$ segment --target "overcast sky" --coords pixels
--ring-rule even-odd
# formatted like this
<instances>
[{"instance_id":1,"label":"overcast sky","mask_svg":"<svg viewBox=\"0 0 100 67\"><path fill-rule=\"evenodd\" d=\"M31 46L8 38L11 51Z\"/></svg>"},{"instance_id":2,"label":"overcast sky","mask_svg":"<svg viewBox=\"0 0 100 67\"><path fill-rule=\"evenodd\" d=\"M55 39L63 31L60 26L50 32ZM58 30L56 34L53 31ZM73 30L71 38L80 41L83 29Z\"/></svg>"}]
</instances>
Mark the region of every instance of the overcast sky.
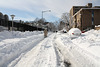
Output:
<instances>
[{"instance_id":1,"label":"overcast sky","mask_svg":"<svg viewBox=\"0 0 100 67\"><path fill-rule=\"evenodd\" d=\"M43 17L42 16L42 11L49 10L51 10L51 12L45 12L43 16L47 21L55 21L59 19L61 17L62 13L69 12L72 6L80 6L84 5L83 6L87 4L88 3L93 3L93 6L100 6L100 0L0 0L0 13L1 11L4 15L5 14L9 15L9 19L11 14L15 14L16 15L15 19L20 20L20 19L26 21L31 21L38 17L39 18Z\"/></svg>"}]
</instances>

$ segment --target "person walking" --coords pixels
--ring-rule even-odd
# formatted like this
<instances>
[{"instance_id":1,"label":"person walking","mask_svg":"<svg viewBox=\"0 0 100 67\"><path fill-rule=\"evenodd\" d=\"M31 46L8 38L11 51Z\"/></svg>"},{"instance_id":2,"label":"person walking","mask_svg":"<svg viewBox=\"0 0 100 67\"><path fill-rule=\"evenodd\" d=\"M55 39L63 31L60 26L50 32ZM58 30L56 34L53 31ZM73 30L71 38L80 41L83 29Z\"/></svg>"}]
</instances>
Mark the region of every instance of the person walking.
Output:
<instances>
[{"instance_id":1,"label":"person walking","mask_svg":"<svg viewBox=\"0 0 100 67\"><path fill-rule=\"evenodd\" d=\"M46 28L44 31L44 38L47 37L48 32Z\"/></svg>"}]
</instances>

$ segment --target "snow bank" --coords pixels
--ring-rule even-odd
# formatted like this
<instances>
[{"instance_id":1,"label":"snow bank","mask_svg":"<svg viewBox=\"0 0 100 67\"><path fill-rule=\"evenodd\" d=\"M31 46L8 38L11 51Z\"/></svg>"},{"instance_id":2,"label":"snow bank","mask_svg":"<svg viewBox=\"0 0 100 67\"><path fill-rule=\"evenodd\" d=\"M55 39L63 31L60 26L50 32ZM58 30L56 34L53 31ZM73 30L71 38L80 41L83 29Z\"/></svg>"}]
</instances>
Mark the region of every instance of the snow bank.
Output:
<instances>
[{"instance_id":1,"label":"snow bank","mask_svg":"<svg viewBox=\"0 0 100 67\"><path fill-rule=\"evenodd\" d=\"M8 64L16 58L23 53L23 54L32 48L36 45L42 40L43 40L44 36L43 38L43 33L38 31L39 32L28 32L30 31L22 32L18 32L20 31L14 32L13 30L13 33L8 31L2 31L4 32L0 32L0 67L7 67Z\"/></svg>"},{"instance_id":2,"label":"snow bank","mask_svg":"<svg viewBox=\"0 0 100 67\"><path fill-rule=\"evenodd\" d=\"M44 33L42 32L44 31L37 31L39 32L36 31L32 32L28 31L22 32L18 31L14 32L16 31L11 32L13 31L4 31L0 32L0 41L5 39L18 38L23 38L29 36L40 34Z\"/></svg>"},{"instance_id":3,"label":"snow bank","mask_svg":"<svg viewBox=\"0 0 100 67\"><path fill-rule=\"evenodd\" d=\"M8 28L6 27L0 26L0 31L8 30Z\"/></svg>"},{"instance_id":4,"label":"snow bank","mask_svg":"<svg viewBox=\"0 0 100 67\"><path fill-rule=\"evenodd\" d=\"M66 60L72 64L72 67L100 67L100 30L96 31L98 30L91 30L87 32L86 33L82 34L83 35L77 38L73 39L72 39L67 35L60 35L58 36L57 34L56 38L57 36L56 42L58 47L61 51L61 52L64 56Z\"/></svg>"}]
</instances>

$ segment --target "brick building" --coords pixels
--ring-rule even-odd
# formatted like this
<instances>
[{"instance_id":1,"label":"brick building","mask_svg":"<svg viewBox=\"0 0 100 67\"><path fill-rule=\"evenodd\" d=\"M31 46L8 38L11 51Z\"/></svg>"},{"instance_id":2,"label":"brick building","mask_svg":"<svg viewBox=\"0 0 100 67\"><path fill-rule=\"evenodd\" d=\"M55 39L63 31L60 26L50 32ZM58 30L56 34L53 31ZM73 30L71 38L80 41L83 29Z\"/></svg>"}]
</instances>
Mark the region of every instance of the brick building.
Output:
<instances>
[{"instance_id":1,"label":"brick building","mask_svg":"<svg viewBox=\"0 0 100 67\"><path fill-rule=\"evenodd\" d=\"M70 19L71 17L70 23L70 27L76 27L82 30L89 28L94 28L95 25L100 25L100 6L96 6L92 7L92 3L89 3L85 6L73 6L70 11Z\"/></svg>"}]
</instances>

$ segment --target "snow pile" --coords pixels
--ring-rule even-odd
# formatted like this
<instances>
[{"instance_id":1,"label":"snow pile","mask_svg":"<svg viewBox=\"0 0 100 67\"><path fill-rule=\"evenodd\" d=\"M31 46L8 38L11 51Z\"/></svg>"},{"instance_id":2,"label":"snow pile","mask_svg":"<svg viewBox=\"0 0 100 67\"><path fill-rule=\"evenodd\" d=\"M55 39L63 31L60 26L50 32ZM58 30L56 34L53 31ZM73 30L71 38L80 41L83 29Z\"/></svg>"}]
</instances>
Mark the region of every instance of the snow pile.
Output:
<instances>
[{"instance_id":1,"label":"snow pile","mask_svg":"<svg viewBox=\"0 0 100 67\"><path fill-rule=\"evenodd\" d=\"M83 34L82 35L82 36L77 37L79 38L72 39L67 35L61 35L57 36L59 35L55 36L58 38L56 39L57 47L58 47L65 58L66 60L72 64L72 67L100 67L100 30L96 31L98 30L91 30Z\"/></svg>"},{"instance_id":2,"label":"snow pile","mask_svg":"<svg viewBox=\"0 0 100 67\"><path fill-rule=\"evenodd\" d=\"M12 36L11 32L7 31L2 31L4 32L0 32L0 41L6 39L12 38Z\"/></svg>"},{"instance_id":3,"label":"snow pile","mask_svg":"<svg viewBox=\"0 0 100 67\"><path fill-rule=\"evenodd\" d=\"M0 31L7 30L9 29L6 27L0 26Z\"/></svg>"},{"instance_id":4,"label":"snow pile","mask_svg":"<svg viewBox=\"0 0 100 67\"><path fill-rule=\"evenodd\" d=\"M81 33L81 31L77 28L71 28L68 33L69 34L71 35L73 33Z\"/></svg>"},{"instance_id":5,"label":"snow pile","mask_svg":"<svg viewBox=\"0 0 100 67\"><path fill-rule=\"evenodd\" d=\"M35 46L42 40L44 39L43 35L44 34L38 31L39 32L14 32L14 30L12 34L12 32L4 31L5 32L0 32L0 67L7 67L8 64L16 58L18 57L22 54L23 54L31 49Z\"/></svg>"},{"instance_id":6,"label":"snow pile","mask_svg":"<svg viewBox=\"0 0 100 67\"><path fill-rule=\"evenodd\" d=\"M100 25L96 25L98 26L94 26L96 27L100 27Z\"/></svg>"},{"instance_id":7,"label":"snow pile","mask_svg":"<svg viewBox=\"0 0 100 67\"><path fill-rule=\"evenodd\" d=\"M0 41L5 39L9 39L13 38L11 39L16 38L24 38L28 36L36 35L39 34L43 34L43 31L40 31L36 32L38 31L31 32L27 31L23 32L18 31L14 32L16 31L11 32L13 31L3 31L1 32L0 33Z\"/></svg>"},{"instance_id":8,"label":"snow pile","mask_svg":"<svg viewBox=\"0 0 100 67\"><path fill-rule=\"evenodd\" d=\"M77 39L72 40L73 43L77 44L77 46L78 46L91 54L91 57L92 55L94 59L95 57L95 60L99 60L100 62L100 29L99 31L95 30L92 30L84 34L85 36L77 38ZM77 41L77 42L76 43L76 41ZM97 62L98 62L99 61L97 61Z\"/></svg>"}]
</instances>

